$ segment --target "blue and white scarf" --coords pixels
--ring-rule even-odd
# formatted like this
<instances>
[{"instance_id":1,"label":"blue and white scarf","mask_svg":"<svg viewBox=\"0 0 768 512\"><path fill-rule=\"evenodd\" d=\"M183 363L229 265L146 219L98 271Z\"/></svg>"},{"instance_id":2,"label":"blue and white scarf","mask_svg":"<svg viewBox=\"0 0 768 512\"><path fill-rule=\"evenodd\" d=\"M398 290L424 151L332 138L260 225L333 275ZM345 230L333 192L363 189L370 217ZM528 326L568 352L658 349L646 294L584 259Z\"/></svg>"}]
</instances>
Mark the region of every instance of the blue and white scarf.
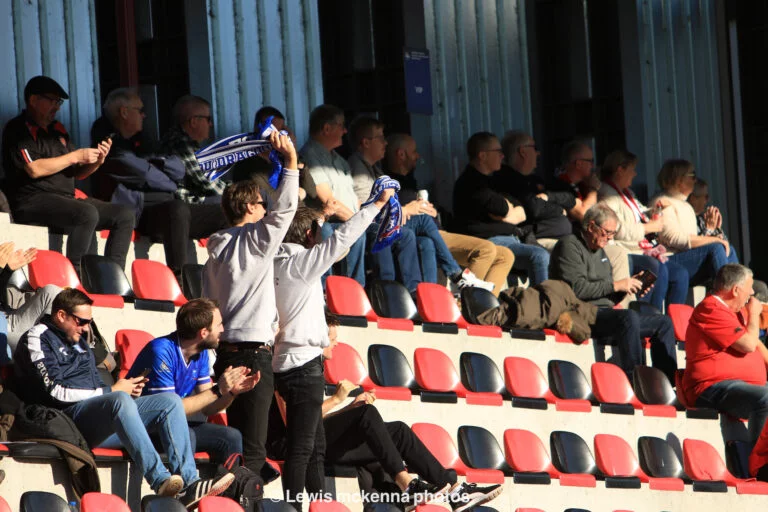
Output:
<instances>
[{"instance_id":1,"label":"blue and white scarf","mask_svg":"<svg viewBox=\"0 0 768 512\"><path fill-rule=\"evenodd\" d=\"M380 224L375 243L370 251L375 253L390 246L401 236L402 210L396 193L389 200L374 220ZM375 182L373 186L369 198L361 205L364 207L380 199L385 189L395 189L396 192L400 189L400 184L395 180L386 175L382 175Z\"/></svg>"},{"instance_id":2,"label":"blue and white scarf","mask_svg":"<svg viewBox=\"0 0 768 512\"><path fill-rule=\"evenodd\" d=\"M253 157L268 150L273 169L268 181L273 188L277 188L282 175L283 163L279 153L273 149L268 139L271 133L278 130L271 123L273 117L269 116L258 128L256 132L238 134L227 137L201 149L195 153L200 169L204 172L207 179L211 181L215 181L228 172L236 162ZM286 130L279 133L287 135Z\"/></svg>"}]
</instances>

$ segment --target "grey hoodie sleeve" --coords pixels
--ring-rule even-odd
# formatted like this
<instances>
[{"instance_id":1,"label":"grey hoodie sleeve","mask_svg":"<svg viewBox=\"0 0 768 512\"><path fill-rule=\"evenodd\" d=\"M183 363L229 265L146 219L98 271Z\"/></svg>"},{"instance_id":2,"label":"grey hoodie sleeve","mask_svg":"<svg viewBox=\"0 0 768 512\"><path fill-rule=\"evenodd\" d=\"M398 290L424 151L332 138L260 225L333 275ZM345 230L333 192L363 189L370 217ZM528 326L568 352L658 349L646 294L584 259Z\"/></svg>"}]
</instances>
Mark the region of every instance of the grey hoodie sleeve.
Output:
<instances>
[{"instance_id":1,"label":"grey hoodie sleeve","mask_svg":"<svg viewBox=\"0 0 768 512\"><path fill-rule=\"evenodd\" d=\"M370 204L357 212L346 222L337 228L331 237L308 250L300 252L292 256L291 272L297 277L307 282L321 277L344 253L349 247L357 241L360 236L364 236L365 231L379 212L379 210L374 204Z\"/></svg>"},{"instance_id":2,"label":"grey hoodie sleeve","mask_svg":"<svg viewBox=\"0 0 768 512\"><path fill-rule=\"evenodd\" d=\"M262 255L266 258L273 258L280 246L295 214L298 204L299 171L285 169L281 182L277 190L277 198L271 209L261 222L248 224L247 240L252 252Z\"/></svg>"}]
</instances>

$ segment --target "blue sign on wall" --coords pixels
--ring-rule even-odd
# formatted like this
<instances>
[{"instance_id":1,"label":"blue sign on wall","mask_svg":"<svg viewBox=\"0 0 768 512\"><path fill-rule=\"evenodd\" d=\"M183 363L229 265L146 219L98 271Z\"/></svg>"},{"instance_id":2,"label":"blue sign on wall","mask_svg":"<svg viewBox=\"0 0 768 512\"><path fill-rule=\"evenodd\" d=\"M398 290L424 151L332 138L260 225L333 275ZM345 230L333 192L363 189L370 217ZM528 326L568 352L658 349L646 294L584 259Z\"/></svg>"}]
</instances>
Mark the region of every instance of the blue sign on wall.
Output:
<instances>
[{"instance_id":1,"label":"blue sign on wall","mask_svg":"<svg viewBox=\"0 0 768 512\"><path fill-rule=\"evenodd\" d=\"M432 96L430 66L430 58L428 49L416 49L406 48L404 51L404 70L406 94L407 110L410 113L432 115L433 111L432 106Z\"/></svg>"}]
</instances>

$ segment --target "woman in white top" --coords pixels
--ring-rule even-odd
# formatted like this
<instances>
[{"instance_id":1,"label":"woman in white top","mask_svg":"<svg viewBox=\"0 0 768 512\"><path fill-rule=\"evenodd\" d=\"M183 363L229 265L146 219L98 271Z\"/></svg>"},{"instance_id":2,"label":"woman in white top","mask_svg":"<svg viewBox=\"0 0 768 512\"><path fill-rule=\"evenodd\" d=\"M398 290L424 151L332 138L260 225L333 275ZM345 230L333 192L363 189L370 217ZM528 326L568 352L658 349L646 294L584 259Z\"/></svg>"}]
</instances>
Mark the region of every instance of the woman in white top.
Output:
<instances>
[{"instance_id":1,"label":"woman in white top","mask_svg":"<svg viewBox=\"0 0 768 512\"><path fill-rule=\"evenodd\" d=\"M738 263L738 257L728 241L717 237L698 235L696 215L692 207L687 201L688 196L692 193L696 178L693 163L682 159L672 159L665 162L658 176L658 185L664 191L655 198L663 203L663 228L659 236L660 240L673 254L670 259L686 268L691 278L691 285L704 283L715 276L720 267L728 263Z\"/></svg>"},{"instance_id":2,"label":"woman in white top","mask_svg":"<svg viewBox=\"0 0 768 512\"><path fill-rule=\"evenodd\" d=\"M685 268L667 259L664 248L654 241L654 237L663 229L663 222L638 200L630 188L636 175L637 156L625 150L615 150L607 156L601 170L601 179L603 183L599 191L599 199L613 210L619 218L617 232L614 238L616 244L620 245L629 251L630 274L635 275L641 271L652 271L657 277L653 290L640 300L650 302L662 312L665 299L667 304L676 304L685 303L689 284L689 276Z\"/></svg>"}]
</instances>

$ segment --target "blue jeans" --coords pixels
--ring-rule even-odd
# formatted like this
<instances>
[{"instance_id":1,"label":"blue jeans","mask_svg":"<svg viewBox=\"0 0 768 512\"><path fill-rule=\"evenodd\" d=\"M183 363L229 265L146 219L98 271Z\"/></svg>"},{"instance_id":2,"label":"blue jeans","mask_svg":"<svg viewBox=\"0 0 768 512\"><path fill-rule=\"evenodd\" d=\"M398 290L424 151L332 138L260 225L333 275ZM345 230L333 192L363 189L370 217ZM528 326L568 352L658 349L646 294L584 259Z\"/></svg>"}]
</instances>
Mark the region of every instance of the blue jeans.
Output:
<instances>
[{"instance_id":1,"label":"blue jeans","mask_svg":"<svg viewBox=\"0 0 768 512\"><path fill-rule=\"evenodd\" d=\"M548 279L548 272L550 256L546 249L542 247L523 243L515 236L495 236L487 239L495 244L509 248L513 253L515 257L513 268L520 269L527 271L532 285L538 284Z\"/></svg>"},{"instance_id":2,"label":"blue jeans","mask_svg":"<svg viewBox=\"0 0 768 512\"><path fill-rule=\"evenodd\" d=\"M422 280L422 274L419 268L418 253L415 234L407 228L402 228L400 236L392 245L377 252L370 252L374 273L379 279L396 281L396 270L394 260L396 256L402 282L410 292L415 291L418 285ZM366 232L369 248L373 246L379 228L377 224L372 224Z\"/></svg>"},{"instance_id":3,"label":"blue jeans","mask_svg":"<svg viewBox=\"0 0 768 512\"><path fill-rule=\"evenodd\" d=\"M354 279L364 287L365 285L365 268L364 264L365 246L365 236L361 236L349 249L349 252L344 260L346 267L346 276ZM342 225L342 223L325 222L322 227L322 236L323 240L329 239L336 228ZM331 275L331 269L323 275L322 281L324 286L326 276Z\"/></svg>"},{"instance_id":4,"label":"blue jeans","mask_svg":"<svg viewBox=\"0 0 768 512\"><path fill-rule=\"evenodd\" d=\"M8 342L8 324L7 319L4 312L0 312L0 364L7 364L11 362L12 358L10 348Z\"/></svg>"},{"instance_id":5,"label":"blue jeans","mask_svg":"<svg viewBox=\"0 0 768 512\"><path fill-rule=\"evenodd\" d=\"M76 403L63 410L70 416L90 446L113 448L125 447L131 458L139 467L152 489L156 492L164 481L174 474L180 474L186 486L198 480L188 426L181 399L176 393L164 393L134 398L123 392L113 392ZM163 464L150 438L150 432L157 431L169 460L170 472Z\"/></svg>"},{"instance_id":6,"label":"blue jeans","mask_svg":"<svg viewBox=\"0 0 768 512\"><path fill-rule=\"evenodd\" d=\"M696 407L709 407L735 417L748 419L748 433L752 444L756 443L768 416L768 386L753 385L740 380L723 380L712 385L703 391L696 401Z\"/></svg>"},{"instance_id":7,"label":"blue jeans","mask_svg":"<svg viewBox=\"0 0 768 512\"><path fill-rule=\"evenodd\" d=\"M738 263L738 257L734 248L732 246L727 257L725 253L725 249L721 243L713 243L680 252L671 256L670 261L678 264L686 269L690 277L690 284L695 286L714 278L719 268L728 263Z\"/></svg>"},{"instance_id":8,"label":"blue jeans","mask_svg":"<svg viewBox=\"0 0 768 512\"><path fill-rule=\"evenodd\" d=\"M432 217L424 214L411 217L404 227L413 231L417 237L417 242L422 275L425 282L436 283L438 265L446 276L451 276L461 272L461 268L453 257L439 232L437 225Z\"/></svg>"},{"instance_id":9,"label":"blue jeans","mask_svg":"<svg viewBox=\"0 0 768 512\"><path fill-rule=\"evenodd\" d=\"M235 428L217 424L216 423L189 423L189 429L191 444L193 452L201 451L206 452L210 455L211 462L215 464L223 464L229 456L233 454L241 454L243 450L241 433Z\"/></svg>"},{"instance_id":10,"label":"blue jeans","mask_svg":"<svg viewBox=\"0 0 768 512\"><path fill-rule=\"evenodd\" d=\"M666 298L667 304L682 304L686 302L689 284L689 276L684 267L670 260L663 264L657 259L646 255L630 254L629 259L630 274L634 275L643 270L653 272L657 277L653 290L640 300L651 304L663 312L663 303Z\"/></svg>"}]
</instances>

